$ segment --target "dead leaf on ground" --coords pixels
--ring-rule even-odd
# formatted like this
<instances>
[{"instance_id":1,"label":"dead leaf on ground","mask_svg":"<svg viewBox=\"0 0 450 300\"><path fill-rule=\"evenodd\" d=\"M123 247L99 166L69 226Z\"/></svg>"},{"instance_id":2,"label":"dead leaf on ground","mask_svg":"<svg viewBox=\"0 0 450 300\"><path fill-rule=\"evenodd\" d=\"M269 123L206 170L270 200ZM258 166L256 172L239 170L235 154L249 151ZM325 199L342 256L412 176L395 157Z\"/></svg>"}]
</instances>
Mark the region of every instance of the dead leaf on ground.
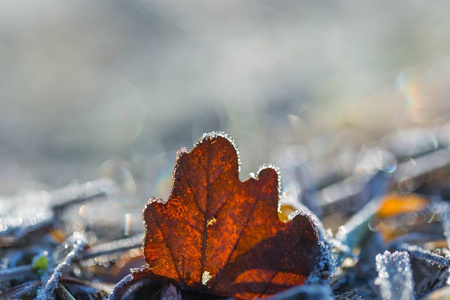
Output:
<instances>
[{"instance_id":1,"label":"dead leaf on ground","mask_svg":"<svg viewBox=\"0 0 450 300\"><path fill-rule=\"evenodd\" d=\"M161 199L151 199L147 204L144 211L144 217L146 232L143 249L145 258L152 274L173 280L182 287L226 297L249 298L268 296L291 287L304 284L309 275L317 269L323 254L319 245L319 233L314 223L308 215L297 213L290 222L285 223L279 220L278 211L280 176L277 169L272 166L262 167L255 178L250 178L244 182L239 181L240 163L236 147L228 135L217 133L205 134L190 152L184 148L179 151L175 166L173 187L168 201L164 203Z\"/></svg>"}]
</instances>

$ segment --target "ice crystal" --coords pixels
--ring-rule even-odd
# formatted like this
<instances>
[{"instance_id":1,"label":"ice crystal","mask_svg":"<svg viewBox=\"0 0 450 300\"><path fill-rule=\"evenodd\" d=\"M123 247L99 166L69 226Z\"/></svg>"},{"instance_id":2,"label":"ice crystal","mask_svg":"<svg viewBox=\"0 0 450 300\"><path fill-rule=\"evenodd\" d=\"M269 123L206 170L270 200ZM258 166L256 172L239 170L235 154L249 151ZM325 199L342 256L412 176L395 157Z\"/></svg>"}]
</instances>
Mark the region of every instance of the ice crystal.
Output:
<instances>
[{"instance_id":1,"label":"ice crystal","mask_svg":"<svg viewBox=\"0 0 450 300\"><path fill-rule=\"evenodd\" d=\"M378 287L381 298L387 300L391 299L406 300L414 300L413 279L409 257L408 253L403 251L391 253L385 250L384 254L378 254L376 257L376 267L378 272L378 276L375 280L375 283Z\"/></svg>"}]
</instances>

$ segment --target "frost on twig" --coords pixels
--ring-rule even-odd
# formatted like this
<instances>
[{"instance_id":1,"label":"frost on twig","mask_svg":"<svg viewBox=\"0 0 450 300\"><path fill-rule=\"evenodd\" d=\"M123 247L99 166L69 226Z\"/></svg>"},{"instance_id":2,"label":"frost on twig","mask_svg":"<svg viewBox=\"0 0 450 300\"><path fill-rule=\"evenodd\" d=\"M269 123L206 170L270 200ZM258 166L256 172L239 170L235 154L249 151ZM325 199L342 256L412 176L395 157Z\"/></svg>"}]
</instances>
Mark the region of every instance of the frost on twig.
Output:
<instances>
[{"instance_id":1,"label":"frost on twig","mask_svg":"<svg viewBox=\"0 0 450 300\"><path fill-rule=\"evenodd\" d=\"M69 249L68 253L63 258L59 264L55 267L49 279L43 284L41 288L38 292L37 298L42 300L53 299L53 295L55 291L58 286L59 279L63 274L66 268L70 266L73 261L78 258L78 257L84 249L87 244L87 241L84 235L80 233L75 233L69 237L64 245L63 244L64 249Z\"/></svg>"},{"instance_id":2,"label":"frost on twig","mask_svg":"<svg viewBox=\"0 0 450 300\"><path fill-rule=\"evenodd\" d=\"M53 227L55 219L59 218L62 210L72 205L81 203L89 200L117 194L118 188L114 182L108 179L100 179L95 181L89 182L82 184L72 184L62 189L50 192L42 191L25 195L21 195L11 198L0 197L0 206L2 209L0 212L0 247L17 245L28 234L45 227Z\"/></svg>"}]
</instances>

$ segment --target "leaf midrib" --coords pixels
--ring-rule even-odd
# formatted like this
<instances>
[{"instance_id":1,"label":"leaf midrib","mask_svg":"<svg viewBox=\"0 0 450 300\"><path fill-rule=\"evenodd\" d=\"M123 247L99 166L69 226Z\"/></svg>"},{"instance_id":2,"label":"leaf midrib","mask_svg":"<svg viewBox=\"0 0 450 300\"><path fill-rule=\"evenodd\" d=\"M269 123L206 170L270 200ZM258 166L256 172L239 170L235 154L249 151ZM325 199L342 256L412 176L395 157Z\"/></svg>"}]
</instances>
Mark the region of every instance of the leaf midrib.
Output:
<instances>
[{"instance_id":1,"label":"leaf midrib","mask_svg":"<svg viewBox=\"0 0 450 300\"><path fill-rule=\"evenodd\" d=\"M208 146L208 153L206 171L206 187L207 191L206 196L206 203L204 217L204 225L203 240L201 258L201 265L199 282L201 286L203 286L203 282L202 282L204 270L205 262L207 235L208 219L210 203L210 174L209 169L210 171L211 157L211 141L209 141Z\"/></svg>"}]
</instances>

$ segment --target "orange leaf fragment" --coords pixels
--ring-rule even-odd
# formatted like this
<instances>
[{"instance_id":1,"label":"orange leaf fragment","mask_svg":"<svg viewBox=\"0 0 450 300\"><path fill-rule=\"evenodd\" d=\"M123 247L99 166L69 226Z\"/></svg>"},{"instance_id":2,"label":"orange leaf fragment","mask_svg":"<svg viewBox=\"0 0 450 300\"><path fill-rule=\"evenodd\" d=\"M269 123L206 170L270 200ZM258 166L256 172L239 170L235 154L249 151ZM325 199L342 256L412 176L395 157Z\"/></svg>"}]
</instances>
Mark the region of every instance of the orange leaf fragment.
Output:
<instances>
[{"instance_id":1,"label":"orange leaf fragment","mask_svg":"<svg viewBox=\"0 0 450 300\"><path fill-rule=\"evenodd\" d=\"M385 218L393 216L407 213L418 212L423 210L427 207L428 203L427 199L415 194L407 195L393 194L389 194L384 197L380 208L377 213L378 218Z\"/></svg>"},{"instance_id":2,"label":"orange leaf fragment","mask_svg":"<svg viewBox=\"0 0 450 300\"><path fill-rule=\"evenodd\" d=\"M218 133L205 134L190 152L184 148L178 152L174 173L174 180L171 193L166 204L160 199L150 199L144 210L144 217L146 232L143 249L145 258L153 274L171 279L182 286L225 297L247 298L265 297L294 286L303 284L310 274L318 268L321 253L318 230L309 216L300 213L287 223L280 221L278 215L279 189L280 178L276 168L269 166L260 169L256 178L250 178L244 182L239 181L239 160L236 148L228 136Z\"/></svg>"},{"instance_id":3,"label":"orange leaf fragment","mask_svg":"<svg viewBox=\"0 0 450 300\"><path fill-rule=\"evenodd\" d=\"M411 227L416 221L415 215L420 212L424 212L426 210L429 203L428 199L416 194L403 195L399 194L388 194L381 199L381 205L376 215L376 230L380 232L386 242L388 242L403 235L411 232ZM412 212L412 219L402 219L397 217L402 215L411 214Z\"/></svg>"},{"instance_id":4,"label":"orange leaf fragment","mask_svg":"<svg viewBox=\"0 0 450 300\"><path fill-rule=\"evenodd\" d=\"M292 206L288 204L282 204L280 205L279 206L278 216L281 222L289 222L289 216L297 210Z\"/></svg>"}]
</instances>

